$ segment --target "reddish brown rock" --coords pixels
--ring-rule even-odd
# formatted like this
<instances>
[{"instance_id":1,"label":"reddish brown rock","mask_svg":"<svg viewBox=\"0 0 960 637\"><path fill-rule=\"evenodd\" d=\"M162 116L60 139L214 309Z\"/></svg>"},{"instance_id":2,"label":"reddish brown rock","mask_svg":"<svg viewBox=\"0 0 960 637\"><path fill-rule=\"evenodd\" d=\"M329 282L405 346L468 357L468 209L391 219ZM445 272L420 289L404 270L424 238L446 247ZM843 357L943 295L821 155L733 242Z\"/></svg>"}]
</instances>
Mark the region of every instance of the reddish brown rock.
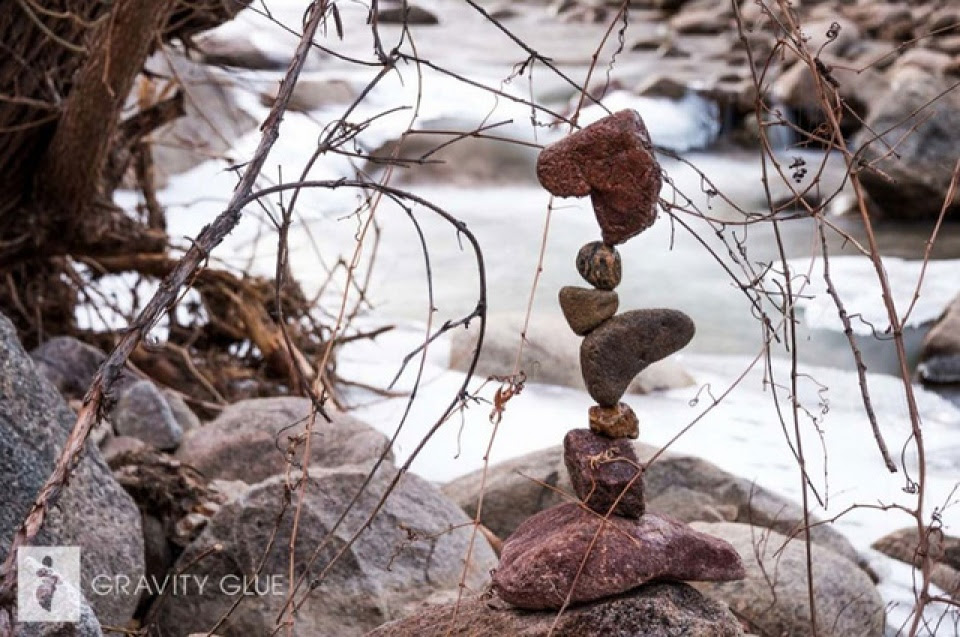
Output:
<instances>
[{"instance_id":1,"label":"reddish brown rock","mask_svg":"<svg viewBox=\"0 0 960 637\"><path fill-rule=\"evenodd\" d=\"M564 286L560 291L558 296L561 309L570 328L578 335L582 336L590 332L616 313L619 305L618 295L612 291L590 289L571 286Z\"/></svg>"},{"instance_id":2,"label":"reddish brown rock","mask_svg":"<svg viewBox=\"0 0 960 637\"><path fill-rule=\"evenodd\" d=\"M652 580L707 581L731 581L745 577L744 565L735 549L725 541L699 532L666 516L648 513L638 520L616 516L605 519L577 503L567 503L546 510L528 519L504 542L500 565L493 575L493 591L506 602L526 609L559 609L569 599L570 603L586 602L625 592Z\"/></svg>"},{"instance_id":3,"label":"reddish brown rock","mask_svg":"<svg viewBox=\"0 0 960 637\"><path fill-rule=\"evenodd\" d=\"M654 155L650 136L639 114L632 110L623 110L598 121L546 148L538 157L537 174L541 184L552 194L562 197L582 197L589 194L601 229L604 242L610 245L620 244L651 226L656 218L659 192L662 185L661 169Z\"/></svg>"},{"instance_id":4,"label":"reddish brown rock","mask_svg":"<svg viewBox=\"0 0 960 637\"><path fill-rule=\"evenodd\" d=\"M633 444L623 437L616 440L596 434L586 429L575 429L568 432L564 439L564 461L576 495L589 507L602 515L610 513L634 519L642 517L645 509L642 475L642 467L633 448Z\"/></svg>"},{"instance_id":5,"label":"reddish brown rock","mask_svg":"<svg viewBox=\"0 0 960 637\"><path fill-rule=\"evenodd\" d=\"M591 431L612 438L627 438L636 439L639 435L639 421L634 411L625 403L621 403L613 407L604 407L596 405L589 408L589 426Z\"/></svg>"},{"instance_id":6,"label":"reddish brown rock","mask_svg":"<svg viewBox=\"0 0 960 637\"><path fill-rule=\"evenodd\" d=\"M609 407L616 406L633 378L649 365L683 348L692 338L695 332L693 320L681 311L670 309L644 309L626 312L610 318L586 336L582 342L580 355L581 369L588 392L600 406Z\"/></svg>"},{"instance_id":7,"label":"reddish brown rock","mask_svg":"<svg viewBox=\"0 0 960 637\"><path fill-rule=\"evenodd\" d=\"M618 286L622 277L622 269L621 258L616 248L606 245L600 241L586 243L579 251L575 262L578 270L583 279L599 290L612 290Z\"/></svg>"}]
</instances>

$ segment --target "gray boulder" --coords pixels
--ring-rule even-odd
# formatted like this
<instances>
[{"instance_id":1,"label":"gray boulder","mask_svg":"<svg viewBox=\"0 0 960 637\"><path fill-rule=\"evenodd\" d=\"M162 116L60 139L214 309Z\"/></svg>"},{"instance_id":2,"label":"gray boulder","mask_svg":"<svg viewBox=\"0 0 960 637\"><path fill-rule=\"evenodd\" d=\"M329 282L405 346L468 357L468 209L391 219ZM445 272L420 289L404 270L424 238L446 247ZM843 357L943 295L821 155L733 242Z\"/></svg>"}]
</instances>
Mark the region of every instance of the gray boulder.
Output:
<instances>
[{"instance_id":1,"label":"gray boulder","mask_svg":"<svg viewBox=\"0 0 960 637\"><path fill-rule=\"evenodd\" d=\"M572 333L561 314L547 316L534 315L527 330L521 368L527 375L527 381L586 389L579 365L581 338ZM489 315L482 351L477 368L479 377L512 374L516 359L523 322L522 314L502 313ZM658 390L686 387L694 383L693 378L674 360L668 358L652 364L641 372L628 386L627 392L642 394ZM450 369L466 371L476 346L476 329L454 330L451 340Z\"/></svg>"},{"instance_id":2,"label":"gray boulder","mask_svg":"<svg viewBox=\"0 0 960 637\"><path fill-rule=\"evenodd\" d=\"M746 579L734 582L714 582L693 584L704 594L727 604L736 616L746 623L749 630L759 635L782 637L808 637L811 633L806 553L803 540L790 540L776 532L742 523L708 523L698 522L691 525L697 530L724 539L735 547L743 559L747 572ZM813 577L818 634L823 637L874 637L884 634L885 604L868 576L847 559L815 543L812 547Z\"/></svg>"},{"instance_id":3,"label":"gray boulder","mask_svg":"<svg viewBox=\"0 0 960 637\"><path fill-rule=\"evenodd\" d=\"M173 415L183 432L191 431L201 425L200 419L187 404L180 394L171 390L161 390L170 408Z\"/></svg>"},{"instance_id":4,"label":"gray boulder","mask_svg":"<svg viewBox=\"0 0 960 637\"><path fill-rule=\"evenodd\" d=\"M179 445L183 435L183 430L176 418L165 397L151 381L141 380L133 383L123 389L110 415L117 435L136 438L159 450L173 450Z\"/></svg>"},{"instance_id":5,"label":"gray boulder","mask_svg":"<svg viewBox=\"0 0 960 637\"><path fill-rule=\"evenodd\" d=\"M736 521L774 529L789 536L802 527L803 517L802 508L789 500L749 481L731 474L700 458L665 453L645 469L644 480L648 511L666 514L685 522L702 521ZM526 519L536 513L576 496L562 461L563 448L558 446L535 452L488 468L481 522L499 537L506 538ZM474 517L483 473L478 471L452 481L443 487L444 493ZM823 524L810 529L813 541L856 562L860 561L857 551L844 536L829 525ZM638 442L635 447L640 461L647 464L658 448Z\"/></svg>"},{"instance_id":6,"label":"gray boulder","mask_svg":"<svg viewBox=\"0 0 960 637\"><path fill-rule=\"evenodd\" d=\"M429 483L411 474L405 475L372 522L329 571L324 582L306 598L297 615L295 635L359 636L385 622L404 616L430 596L455 597L465 570L465 592L481 590L497 560L487 542L478 533L467 569L463 568L473 530L466 515ZM185 596L158 607L157 628L164 634L178 635L209 630L236 599L229 588L223 591L218 582L237 583L239 575L259 572L257 590L269 592L247 596L217 633L226 637L271 634L287 596L293 505L277 524L285 493L284 477L278 476L254 486L237 500L220 509L197 539L182 554L175 568L211 581L201 594ZM308 582L319 575L356 530L360 529L386 489L392 470L376 477L326 545L324 539L365 479L366 471L357 467L311 470L303 505L294 555L298 573L306 573ZM316 562L310 558L319 549ZM210 552L218 544L223 550Z\"/></svg>"},{"instance_id":7,"label":"gray boulder","mask_svg":"<svg viewBox=\"0 0 960 637\"><path fill-rule=\"evenodd\" d=\"M702 595L686 584L660 583L644 586L622 596L569 608L559 615L554 611L542 612L524 612L507 609L496 609L481 600L467 600L458 604L430 607L412 617L387 624L370 633L368 637L499 637L507 636L540 637L669 637L684 635L702 637L736 637L744 635L738 621L723 605Z\"/></svg>"},{"instance_id":8,"label":"gray boulder","mask_svg":"<svg viewBox=\"0 0 960 637\"><path fill-rule=\"evenodd\" d=\"M38 369L56 388L67 399L78 399L84 396L101 364L106 360L106 356L102 351L75 338L66 336L60 336L48 340L33 350L31 355ZM122 387L133 381L134 377L128 371L123 370L114 388Z\"/></svg>"},{"instance_id":9,"label":"gray boulder","mask_svg":"<svg viewBox=\"0 0 960 637\"><path fill-rule=\"evenodd\" d=\"M960 384L960 294L950 304L925 337L922 344L918 374L923 382L933 384Z\"/></svg>"},{"instance_id":10,"label":"gray boulder","mask_svg":"<svg viewBox=\"0 0 960 637\"><path fill-rule=\"evenodd\" d=\"M286 454L291 439L303 435L307 424L311 406L310 399L293 397L241 400L225 408L216 419L186 434L176 453L176 458L200 471L208 479L239 480L252 484L284 472L288 465ZM329 409L332 422L328 423L318 414L313 430L311 444L311 467L333 467L355 464L372 465L389 443L387 437L354 417ZM303 448L298 443L295 462L301 462ZM386 459L392 463L392 453Z\"/></svg>"},{"instance_id":11,"label":"gray boulder","mask_svg":"<svg viewBox=\"0 0 960 637\"><path fill-rule=\"evenodd\" d=\"M82 572L82 590L97 615L104 624L123 625L132 617L139 595L112 591L106 595L91 594L90 581L94 575L125 576L136 582L144 573L143 544L139 513L133 501L114 479L96 447L88 442L82 459L56 505L49 510L45 524L34 541L35 545L81 546ZM55 460L76 420L56 389L41 373L19 344L14 326L0 314L0 482L5 488L4 506L0 510L0 559L5 559L9 541L27 513L37 494L54 467Z\"/></svg>"},{"instance_id":12,"label":"gray boulder","mask_svg":"<svg viewBox=\"0 0 960 637\"><path fill-rule=\"evenodd\" d=\"M960 91L950 90L950 81L909 65L892 74L890 90L872 105L865 127L855 138L862 164L877 168L860 171L861 179L872 201L880 211L894 219L909 220L936 218L940 212L950 184L960 142ZM948 214L960 211L960 194L948 204ZM880 139L874 140L875 131L882 134Z\"/></svg>"}]
</instances>

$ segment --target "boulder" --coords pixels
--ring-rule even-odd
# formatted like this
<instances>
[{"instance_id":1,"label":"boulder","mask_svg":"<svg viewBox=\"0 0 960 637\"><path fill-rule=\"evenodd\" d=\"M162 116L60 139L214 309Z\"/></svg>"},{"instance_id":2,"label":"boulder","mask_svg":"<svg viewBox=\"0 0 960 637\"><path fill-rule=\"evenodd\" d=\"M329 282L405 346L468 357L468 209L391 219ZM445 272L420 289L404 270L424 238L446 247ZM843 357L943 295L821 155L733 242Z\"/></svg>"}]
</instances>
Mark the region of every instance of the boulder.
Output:
<instances>
[{"instance_id":1,"label":"boulder","mask_svg":"<svg viewBox=\"0 0 960 637\"><path fill-rule=\"evenodd\" d=\"M603 518L577 502L558 505L541 512L525 521L503 544L500 563L493 576L492 590L502 600L524 609L560 609L567 605L591 601L626 592L652 580L683 581L729 581L744 578L745 572L741 558L730 544L713 536L699 532L667 516L649 513L637 519L614 516Z\"/></svg>"},{"instance_id":2,"label":"boulder","mask_svg":"<svg viewBox=\"0 0 960 637\"><path fill-rule=\"evenodd\" d=\"M734 546L746 565L747 578L741 581L697 583L693 584L705 595L724 602L749 630L760 635L783 637L807 637L811 634L806 552L803 540L790 540L776 532L740 523L712 523L696 522L691 526L705 533L722 538ZM815 543L812 547L813 576L818 634L822 637L876 637L884 634L885 604L868 576L847 559Z\"/></svg>"},{"instance_id":3,"label":"boulder","mask_svg":"<svg viewBox=\"0 0 960 637\"><path fill-rule=\"evenodd\" d=\"M176 458L200 471L208 479L239 480L252 484L284 472L288 466L287 449L296 440L296 455L292 460L299 464L303 451L302 440L309 418L311 403L309 399L296 397L279 397L239 401L226 407L216 419L186 435L176 453ZM311 467L334 467L352 464L370 466L378 459L389 443L387 437L357 419L328 407L332 421L328 423L319 414L314 424L311 443ZM386 458L392 464L392 452Z\"/></svg>"},{"instance_id":4,"label":"boulder","mask_svg":"<svg viewBox=\"0 0 960 637\"><path fill-rule=\"evenodd\" d=\"M527 329L521 368L530 382L559 385L585 390L584 380L579 371L579 351L581 338L571 332L560 312L552 315L534 314ZM489 316L482 350L476 371L479 376L507 375L513 373L524 316L518 313L494 313ZM644 394L654 391L687 387L694 384L694 380L675 359L669 358L652 364L641 372L627 387L627 393ZM450 368L465 372L476 347L476 327L452 331L451 339Z\"/></svg>"},{"instance_id":5,"label":"boulder","mask_svg":"<svg viewBox=\"0 0 960 637\"><path fill-rule=\"evenodd\" d=\"M960 294L950 304L924 338L922 345L918 370L919 377L924 383L937 384L960 384Z\"/></svg>"},{"instance_id":6,"label":"boulder","mask_svg":"<svg viewBox=\"0 0 960 637\"><path fill-rule=\"evenodd\" d=\"M379 472L328 542L323 542L366 478L366 471L354 466L310 470L293 554L298 573L305 574L307 583L321 574L341 548L346 551L327 572L324 582L306 598L298 613L294 635L361 635L381 624L404 616L424 599L438 595L456 598L462 579L466 590L481 590L497 560L487 542L479 534L472 540L473 528L468 518L432 485L412 474L404 475L375 518L348 550L345 543L363 526L386 489L394 471ZM175 567L212 583L200 594L184 596L157 608L157 628L164 634L179 635L209 630L235 601L236 587L220 587L217 582L239 582L238 574L260 573L255 584L262 593L246 597L240 607L216 632L226 637L271 634L289 592L290 539L295 507L289 506L277 525L286 489L282 475L254 485L236 500L222 507L195 541L182 554ZM470 563L464 567L470 541L474 542ZM217 544L222 550L210 553Z\"/></svg>"},{"instance_id":7,"label":"boulder","mask_svg":"<svg viewBox=\"0 0 960 637\"><path fill-rule=\"evenodd\" d=\"M180 394L171 390L161 390L175 419L180 426L183 432L187 432L199 427L201 423L199 418L187 404Z\"/></svg>"},{"instance_id":8,"label":"boulder","mask_svg":"<svg viewBox=\"0 0 960 637\"><path fill-rule=\"evenodd\" d=\"M199 58L205 65L220 66L228 66L242 69L276 71L285 70L289 64L289 58L260 48L251 39L235 34L230 37L224 37L214 32L204 34L197 39L196 46L199 52Z\"/></svg>"},{"instance_id":9,"label":"boulder","mask_svg":"<svg viewBox=\"0 0 960 637\"><path fill-rule=\"evenodd\" d=\"M33 543L37 545L79 546L81 550L81 589L101 622L111 625L123 625L131 618L138 602L138 595L113 590L103 595L92 595L91 580L95 575L128 577L135 581L144 573L144 558L139 511L127 493L117 484L95 445L88 442L81 460L55 506L49 509L45 523ZM75 422L75 417L51 382L46 379L18 342L13 325L0 313L0 484L4 485L4 506L0 507L0 559L6 559L8 542L27 514L37 494L54 468L54 463Z\"/></svg>"},{"instance_id":10,"label":"boulder","mask_svg":"<svg viewBox=\"0 0 960 637\"><path fill-rule=\"evenodd\" d=\"M645 468L644 479L647 510L667 514L685 522L729 520L772 528L784 534L794 534L803 524L802 509L799 505L744 478L737 477L703 459L666 452ZM489 467L481 522L499 537L508 537L527 517L565 500L558 491L573 497L574 491L563 465L563 447L555 446ZM471 516L475 516L482 475L480 470L454 480L443 487L444 493L461 506ZM859 564L860 558L856 550L844 536L828 524L819 524L810 529L813 541ZM639 460L646 464L658 450L650 444L634 443ZM698 493L697 500L685 497L691 493Z\"/></svg>"},{"instance_id":11,"label":"boulder","mask_svg":"<svg viewBox=\"0 0 960 637\"><path fill-rule=\"evenodd\" d=\"M306 113L330 106L350 104L358 97L358 93L350 82L339 78L322 79L300 78L294 88L288 106L289 110ZM260 94L261 102L266 106L272 106L280 87L278 82L271 91Z\"/></svg>"},{"instance_id":12,"label":"boulder","mask_svg":"<svg viewBox=\"0 0 960 637\"><path fill-rule=\"evenodd\" d=\"M960 144L960 91L950 91L950 82L913 67L906 67L893 74L889 91L872 106L865 128L854 138L863 163L877 168L860 171L862 182L874 205L884 214L899 220L933 219L939 215L949 188L957 158L957 149ZM960 189L957 195L947 206L947 214L956 213L960 208ZM875 140L873 131L882 132L881 138ZM891 147L896 147L896 153L889 153Z\"/></svg>"},{"instance_id":13,"label":"boulder","mask_svg":"<svg viewBox=\"0 0 960 637\"><path fill-rule=\"evenodd\" d=\"M943 533L942 529L931 529L929 533L929 553L934 562L934 566L931 572L931 581L956 599L960 599L960 538L950 536ZM919 567L921 562L918 557L919 535L916 527L908 527L891 533L881 538L872 544L872 548L894 559Z\"/></svg>"},{"instance_id":14,"label":"boulder","mask_svg":"<svg viewBox=\"0 0 960 637\"><path fill-rule=\"evenodd\" d=\"M149 380L138 380L123 389L111 413L111 418L117 435L136 438L159 450L173 450L179 445L183 435L183 430L170 407L165 396Z\"/></svg>"},{"instance_id":15,"label":"boulder","mask_svg":"<svg viewBox=\"0 0 960 637\"><path fill-rule=\"evenodd\" d=\"M57 389L66 399L81 399L88 390L99 367L106 359L106 355L102 351L75 338L66 336L60 336L48 340L33 350L31 354L37 368ZM121 388L135 380L135 376L127 370L123 370L113 387Z\"/></svg>"},{"instance_id":16,"label":"boulder","mask_svg":"<svg viewBox=\"0 0 960 637\"><path fill-rule=\"evenodd\" d=\"M723 605L700 594L686 584L659 583L644 586L621 596L569 608L559 615L555 612L532 612L493 608L486 601L475 599L465 600L458 604L430 607L409 618L384 625L370 633L367 637L496 637L509 636L540 637L672 637L683 635L701 637L737 637L743 635L738 621Z\"/></svg>"}]
</instances>

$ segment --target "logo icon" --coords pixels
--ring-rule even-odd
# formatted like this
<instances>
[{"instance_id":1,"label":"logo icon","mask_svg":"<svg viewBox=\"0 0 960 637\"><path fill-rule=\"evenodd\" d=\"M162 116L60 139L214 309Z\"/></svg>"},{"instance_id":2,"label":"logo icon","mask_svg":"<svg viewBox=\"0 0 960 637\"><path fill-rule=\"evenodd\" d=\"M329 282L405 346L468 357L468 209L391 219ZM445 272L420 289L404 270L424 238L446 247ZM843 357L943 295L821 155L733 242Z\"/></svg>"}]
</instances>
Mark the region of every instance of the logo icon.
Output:
<instances>
[{"instance_id":1,"label":"logo icon","mask_svg":"<svg viewBox=\"0 0 960 637\"><path fill-rule=\"evenodd\" d=\"M80 573L80 548L75 546L31 546L19 548L17 557L18 589L17 614L19 622L79 622L81 612Z\"/></svg>"}]
</instances>

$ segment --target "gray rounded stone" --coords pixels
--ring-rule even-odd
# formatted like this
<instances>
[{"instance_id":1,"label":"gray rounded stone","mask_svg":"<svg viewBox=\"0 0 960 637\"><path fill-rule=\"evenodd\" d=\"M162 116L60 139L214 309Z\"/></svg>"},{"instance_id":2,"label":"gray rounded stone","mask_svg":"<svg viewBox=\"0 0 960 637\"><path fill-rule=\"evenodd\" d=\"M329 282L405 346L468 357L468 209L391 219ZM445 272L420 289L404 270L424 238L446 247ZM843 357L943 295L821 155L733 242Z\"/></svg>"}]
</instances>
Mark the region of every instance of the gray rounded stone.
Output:
<instances>
[{"instance_id":1,"label":"gray rounded stone","mask_svg":"<svg viewBox=\"0 0 960 637\"><path fill-rule=\"evenodd\" d=\"M585 337L581 346L580 356L581 368L587 391L601 406L612 407L617 405L633 378L649 365L668 356L684 347L694 336L695 324L684 312L672 309L643 309L626 312L612 317Z\"/></svg>"}]
</instances>

